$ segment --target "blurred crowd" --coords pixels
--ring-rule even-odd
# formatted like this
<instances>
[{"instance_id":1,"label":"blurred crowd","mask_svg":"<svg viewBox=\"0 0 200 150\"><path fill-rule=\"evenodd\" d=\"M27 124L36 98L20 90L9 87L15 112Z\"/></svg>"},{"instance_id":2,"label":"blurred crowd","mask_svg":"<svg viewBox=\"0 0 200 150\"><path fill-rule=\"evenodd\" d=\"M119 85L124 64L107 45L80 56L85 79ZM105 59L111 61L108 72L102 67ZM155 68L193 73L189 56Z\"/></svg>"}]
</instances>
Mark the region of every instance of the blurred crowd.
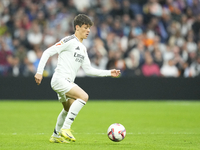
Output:
<instances>
[{"instance_id":1,"label":"blurred crowd","mask_svg":"<svg viewBox=\"0 0 200 150\"><path fill-rule=\"evenodd\" d=\"M0 0L0 76L12 76L16 77L21 76L25 77L34 76L43 51L54 44L62 38L70 35L74 33L73 24L73 20L76 15L80 13L86 14L93 20L94 24L91 28L90 36L83 42L87 49L93 67L100 69L120 69L122 73L121 77L143 76L148 77L152 76L157 77L196 77L200 76L200 0ZM57 63L57 54L49 59L45 67L44 76L52 76ZM86 76L81 68L77 76Z\"/></svg>"}]
</instances>

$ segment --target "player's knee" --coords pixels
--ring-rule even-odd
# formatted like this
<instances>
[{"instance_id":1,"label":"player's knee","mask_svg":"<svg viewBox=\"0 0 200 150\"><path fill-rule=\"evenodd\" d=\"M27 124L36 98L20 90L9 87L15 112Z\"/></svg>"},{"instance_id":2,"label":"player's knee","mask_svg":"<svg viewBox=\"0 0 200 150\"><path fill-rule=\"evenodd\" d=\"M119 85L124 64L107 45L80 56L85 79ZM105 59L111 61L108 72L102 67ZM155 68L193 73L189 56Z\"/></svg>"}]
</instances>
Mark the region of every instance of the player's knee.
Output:
<instances>
[{"instance_id":1,"label":"player's knee","mask_svg":"<svg viewBox=\"0 0 200 150\"><path fill-rule=\"evenodd\" d=\"M88 101L89 97L89 96L86 92L85 94L81 96L81 99L85 101L86 103Z\"/></svg>"}]
</instances>

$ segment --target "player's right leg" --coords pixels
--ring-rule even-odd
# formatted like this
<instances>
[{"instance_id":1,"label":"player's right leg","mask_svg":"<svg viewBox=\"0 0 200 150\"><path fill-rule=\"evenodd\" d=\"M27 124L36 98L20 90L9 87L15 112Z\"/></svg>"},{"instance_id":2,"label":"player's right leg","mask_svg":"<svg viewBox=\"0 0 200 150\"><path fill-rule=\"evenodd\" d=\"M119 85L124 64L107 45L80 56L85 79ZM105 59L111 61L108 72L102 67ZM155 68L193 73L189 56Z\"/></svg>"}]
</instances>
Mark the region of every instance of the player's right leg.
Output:
<instances>
[{"instance_id":1,"label":"player's right leg","mask_svg":"<svg viewBox=\"0 0 200 150\"><path fill-rule=\"evenodd\" d=\"M71 130L71 125L75 119L75 118L78 114L79 112L86 103L88 99L88 97L87 93L78 86L74 86L70 91L66 93L66 96L72 98L72 99L76 99L71 105L69 109L68 114L63 125L63 126L60 131L60 134L67 139L71 141L75 141L76 140L74 136L72 135Z\"/></svg>"}]
</instances>

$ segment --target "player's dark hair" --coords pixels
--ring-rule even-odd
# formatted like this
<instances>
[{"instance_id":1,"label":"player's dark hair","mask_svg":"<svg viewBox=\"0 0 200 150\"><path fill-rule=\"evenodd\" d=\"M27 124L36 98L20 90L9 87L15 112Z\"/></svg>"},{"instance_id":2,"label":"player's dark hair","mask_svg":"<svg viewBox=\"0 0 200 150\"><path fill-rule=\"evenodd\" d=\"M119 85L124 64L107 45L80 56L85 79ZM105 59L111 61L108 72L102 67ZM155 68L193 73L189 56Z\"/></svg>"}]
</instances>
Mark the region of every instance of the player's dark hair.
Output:
<instances>
[{"instance_id":1,"label":"player's dark hair","mask_svg":"<svg viewBox=\"0 0 200 150\"><path fill-rule=\"evenodd\" d=\"M77 15L74 19L74 30L76 30L76 25L79 25L80 27L85 24L86 25L92 26L93 24L93 23L89 17L83 14L81 14Z\"/></svg>"}]
</instances>

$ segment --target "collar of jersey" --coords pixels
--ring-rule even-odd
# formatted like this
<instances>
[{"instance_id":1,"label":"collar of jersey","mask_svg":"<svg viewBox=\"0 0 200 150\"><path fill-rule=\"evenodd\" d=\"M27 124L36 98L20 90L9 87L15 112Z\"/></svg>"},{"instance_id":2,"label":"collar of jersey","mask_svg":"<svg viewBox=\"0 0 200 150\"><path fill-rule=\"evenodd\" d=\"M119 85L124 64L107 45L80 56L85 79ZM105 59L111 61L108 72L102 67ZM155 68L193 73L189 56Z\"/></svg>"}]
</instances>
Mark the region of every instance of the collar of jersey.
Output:
<instances>
[{"instance_id":1,"label":"collar of jersey","mask_svg":"<svg viewBox=\"0 0 200 150\"><path fill-rule=\"evenodd\" d=\"M76 39L76 40L80 42L79 40L75 35L74 33L73 35Z\"/></svg>"}]
</instances>

